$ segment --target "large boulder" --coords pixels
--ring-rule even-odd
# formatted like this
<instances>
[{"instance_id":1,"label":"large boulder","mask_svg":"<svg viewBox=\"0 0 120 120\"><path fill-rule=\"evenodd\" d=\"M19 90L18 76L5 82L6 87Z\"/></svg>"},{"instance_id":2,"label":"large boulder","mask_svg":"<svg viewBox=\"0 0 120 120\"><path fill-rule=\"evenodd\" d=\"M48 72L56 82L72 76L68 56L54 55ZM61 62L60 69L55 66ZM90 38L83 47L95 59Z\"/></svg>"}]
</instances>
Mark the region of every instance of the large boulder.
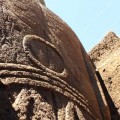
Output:
<instances>
[{"instance_id":1,"label":"large boulder","mask_svg":"<svg viewBox=\"0 0 120 120\"><path fill-rule=\"evenodd\" d=\"M104 120L110 120L109 110L106 102L101 95L100 91L97 84L97 79L89 57L82 46L77 37L67 24L43 5L41 4L39 0L1 0L0 3L0 82L0 119L3 120L45 120Z\"/></svg>"}]
</instances>

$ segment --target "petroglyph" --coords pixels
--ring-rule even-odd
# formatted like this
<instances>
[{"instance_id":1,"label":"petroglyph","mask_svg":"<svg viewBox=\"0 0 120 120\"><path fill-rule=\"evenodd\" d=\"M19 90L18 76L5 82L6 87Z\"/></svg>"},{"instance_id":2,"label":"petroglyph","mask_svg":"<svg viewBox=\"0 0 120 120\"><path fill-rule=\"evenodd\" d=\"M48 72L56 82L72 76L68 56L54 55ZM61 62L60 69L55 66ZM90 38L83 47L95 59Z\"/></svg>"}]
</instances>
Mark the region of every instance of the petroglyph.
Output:
<instances>
[{"instance_id":1,"label":"petroglyph","mask_svg":"<svg viewBox=\"0 0 120 120\"><path fill-rule=\"evenodd\" d=\"M101 108L104 107L104 103L97 85L94 71L92 68L90 61L87 57L87 55L77 37L67 24L58 17L47 8L44 5L40 4L40 0L5 0L7 1L2 0L0 8L0 75L1 87L0 97L4 102L0 103L0 115L2 110L5 117L10 120L14 119L15 120L21 119L24 120L40 120L38 119L47 120L100 120L104 119L104 113ZM10 110L10 114L8 114L6 109Z\"/></svg>"}]
</instances>

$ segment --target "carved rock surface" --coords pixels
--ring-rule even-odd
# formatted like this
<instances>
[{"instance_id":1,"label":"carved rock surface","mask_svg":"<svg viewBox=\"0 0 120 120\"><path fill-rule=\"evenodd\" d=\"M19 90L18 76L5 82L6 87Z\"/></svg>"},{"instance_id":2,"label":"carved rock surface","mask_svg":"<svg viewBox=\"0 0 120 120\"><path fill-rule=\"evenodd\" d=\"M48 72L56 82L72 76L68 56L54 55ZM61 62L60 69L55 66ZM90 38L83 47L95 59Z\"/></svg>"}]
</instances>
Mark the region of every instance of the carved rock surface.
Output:
<instances>
[{"instance_id":1,"label":"carved rock surface","mask_svg":"<svg viewBox=\"0 0 120 120\"><path fill-rule=\"evenodd\" d=\"M109 93L112 99L118 113L117 115L114 110L115 110L111 105L111 109L112 115L113 120L117 120L120 119L120 38L116 36L116 34L112 32L109 32L102 41L92 49L90 53L89 53L92 60L95 64L101 75L103 79Z\"/></svg>"},{"instance_id":2,"label":"carved rock surface","mask_svg":"<svg viewBox=\"0 0 120 120\"><path fill-rule=\"evenodd\" d=\"M1 0L0 3L0 82L0 119L3 120L106 120L110 120L109 109L106 111L107 104L105 104L102 97L97 84L97 78L95 78L95 73L88 56L83 47L74 33L61 19L44 6L41 4L39 0Z\"/></svg>"}]
</instances>

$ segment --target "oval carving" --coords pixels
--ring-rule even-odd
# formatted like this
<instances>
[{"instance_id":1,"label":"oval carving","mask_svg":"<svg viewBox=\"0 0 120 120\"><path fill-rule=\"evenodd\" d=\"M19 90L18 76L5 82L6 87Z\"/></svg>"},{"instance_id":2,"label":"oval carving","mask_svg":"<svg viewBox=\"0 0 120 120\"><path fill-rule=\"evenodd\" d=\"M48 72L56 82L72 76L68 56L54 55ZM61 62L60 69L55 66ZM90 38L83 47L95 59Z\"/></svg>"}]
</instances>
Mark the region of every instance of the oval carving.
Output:
<instances>
[{"instance_id":1,"label":"oval carving","mask_svg":"<svg viewBox=\"0 0 120 120\"><path fill-rule=\"evenodd\" d=\"M58 73L62 73L64 70L64 63L60 54L52 44L39 37L31 35L31 38L30 36L28 37L29 36L25 37L24 41L23 39L23 44L25 51L25 52L29 54L29 56L33 56L31 57L36 60L36 62L51 70L52 70Z\"/></svg>"}]
</instances>

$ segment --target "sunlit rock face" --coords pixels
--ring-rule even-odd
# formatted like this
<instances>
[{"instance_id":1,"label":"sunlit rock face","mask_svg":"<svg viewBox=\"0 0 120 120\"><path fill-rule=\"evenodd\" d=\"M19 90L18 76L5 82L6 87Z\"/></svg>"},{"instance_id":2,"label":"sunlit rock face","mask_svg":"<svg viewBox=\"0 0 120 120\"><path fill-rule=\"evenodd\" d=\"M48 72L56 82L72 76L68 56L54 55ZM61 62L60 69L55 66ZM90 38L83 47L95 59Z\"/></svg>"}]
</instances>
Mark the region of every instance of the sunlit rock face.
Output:
<instances>
[{"instance_id":1,"label":"sunlit rock face","mask_svg":"<svg viewBox=\"0 0 120 120\"><path fill-rule=\"evenodd\" d=\"M90 53L90 56L93 62L95 63L96 67L99 71L103 79L108 92L112 100L113 101L112 102L110 101L108 100L110 105L111 113L112 118L113 120L120 119L120 91L120 61L120 39L115 33L111 32L109 32L100 43L93 48ZM112 103L113 102L114 106Z\"/></svg>"},{"instance_id":2,"label":"sunlit rock face","mask_svg":"<svg viewBox=\"0 0 120 120\"><path fill-rule=\"evenodd\" d=\"M2 0L0 3L0 54L0 95L0 113L1 119L12 120L51 120L104 120L110 120L109 111L102 97L97 84L97 78L95 77L95 73L88 56L85 51L83 47L77 37L68 25L43 5L41 5L39 0Z\"/></svg>"}]
</instances>

